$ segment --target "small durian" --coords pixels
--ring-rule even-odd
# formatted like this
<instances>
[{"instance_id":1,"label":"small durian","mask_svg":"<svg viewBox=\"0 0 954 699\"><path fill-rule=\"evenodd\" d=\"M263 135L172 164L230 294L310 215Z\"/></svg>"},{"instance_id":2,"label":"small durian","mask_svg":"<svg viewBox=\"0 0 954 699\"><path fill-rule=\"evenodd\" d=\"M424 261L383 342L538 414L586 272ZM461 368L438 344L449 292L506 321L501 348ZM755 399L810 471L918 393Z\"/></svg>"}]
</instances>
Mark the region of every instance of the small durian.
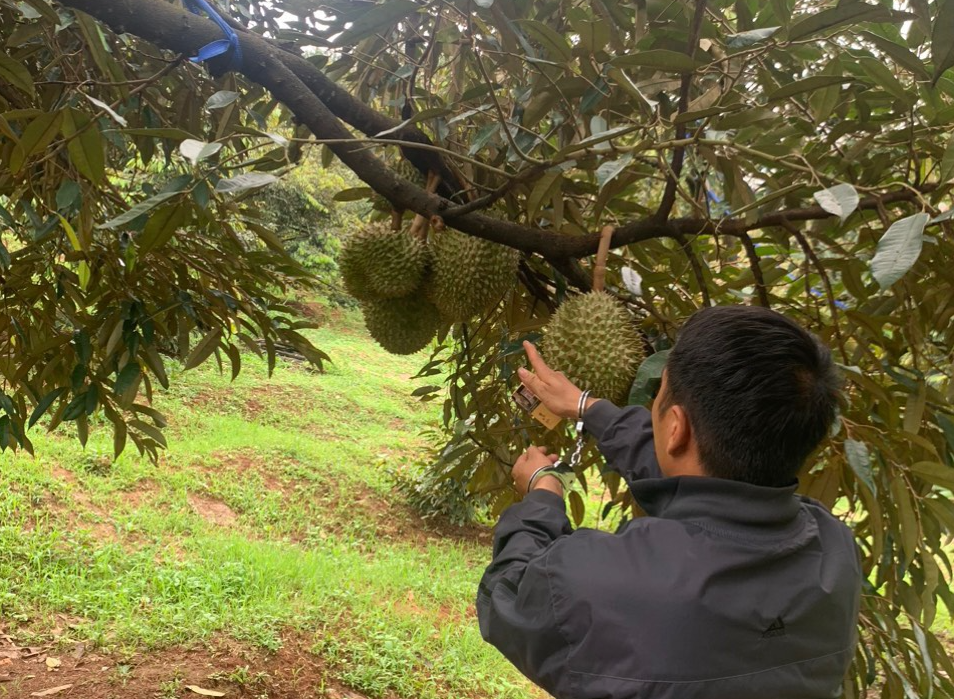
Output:
<instances>
[{"instance_id":1,"label":"small durian","mask_svg":"<svg viewBox=\"0 0 954 699\"><path fill-rule=\"evenodd\" d=\"M453 322L461 322L484 313L497 303L515 285L519 254L517 250L454 230L448 229L437 234L432 244L433 252L433 276L430 288L432 300L445 318Z\"/></svg>"},{"instance_id":2,"label":"small durian","mask_svg":"<svg viewBox=\"0 0 954 699\"><path fill-rule=\"evenodd\" d=\"M550 367L563 373L580 388L591 391L594 396L616 401L625 399L644 355L643 347L628 310L616 299L603 291L593 291L563 301L546 326L542 349L544 357Z\"/></svg>"},{"instance_id":3,"label":"small durian","mask_svg":"<svg viewBox=\"0 0 954 699\"><path fill-rule=\"evenodd\" d=\"M419 292L407 297L369 301L362 304L366 327L374 339L389 353L403 355L416 353L425 347L436 335L441 319L439 310Z\"/></svg>"},{"instance_id":4,"label":"small durian","mask_svg":"<svg viewBox=\"0 0 954 699\"><path fill-rule=\"evenodd\" d=\"M414 292L421 284L428 265L429 257L426 243L405 231L393 231L386 222L375 222L355 233L344 242L339 259L339 265L346 288L353 297L362 301L402 297Z\"/></svg>"}]
</instances>

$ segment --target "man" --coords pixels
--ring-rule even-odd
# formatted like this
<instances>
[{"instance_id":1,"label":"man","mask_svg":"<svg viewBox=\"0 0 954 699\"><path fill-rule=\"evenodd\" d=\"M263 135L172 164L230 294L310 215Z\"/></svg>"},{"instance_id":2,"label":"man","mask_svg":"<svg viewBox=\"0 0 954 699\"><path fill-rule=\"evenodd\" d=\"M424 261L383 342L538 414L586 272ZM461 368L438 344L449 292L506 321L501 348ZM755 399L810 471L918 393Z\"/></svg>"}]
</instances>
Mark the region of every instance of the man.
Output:
<instances>
[{"instance_id":1,"label":"man","mask_svg":"<svg viewBox=\"0 0 954 699\"><path fill-rule=\"evenodd\" d=\"M480 583L477 606L481 632L529 678L560 699L810 699L838 696L855 649L861 575L853 534L820 503L795 494L797 473L834 423L839 382L829 352L812 335L782 315L757 307L716 307L698 312L685 324L670 356L651 412L638 406L621 409L604 400L588 399L583 407L585 430L596 438L609 468L621 473L647 516L631 520L615 534L569 527L560 480L543 472L526 494L530 476L556 459L541 448L530 448L512 469L517 490L527 495L503 514L495 532L493 560ZM562 375L549 369L529 343L526 350L535 374L521 370L521 380L553 413L576 420L581 391Z\"/></svg>"}]
</instances>

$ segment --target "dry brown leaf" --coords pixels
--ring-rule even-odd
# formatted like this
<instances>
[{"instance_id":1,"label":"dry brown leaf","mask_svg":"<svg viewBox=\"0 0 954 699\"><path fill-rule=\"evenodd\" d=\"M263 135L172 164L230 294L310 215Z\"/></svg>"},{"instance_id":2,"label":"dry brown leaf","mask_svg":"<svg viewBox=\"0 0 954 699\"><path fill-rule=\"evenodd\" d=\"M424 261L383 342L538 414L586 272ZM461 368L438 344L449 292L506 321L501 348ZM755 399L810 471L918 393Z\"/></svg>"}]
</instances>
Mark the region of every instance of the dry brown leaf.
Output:
<instances>
[{"instance_id":1,"label":"dry brown leaf","mask_svg":"<svg viewBox=\"0 0 954 699\"><path fill-rule=\"evenodd\" d=\"M71 684L68 684L59 686L36 692L31 693L31 697L40 697L51 696L58 693L70 688L74 685Z\"/></svg>"},{"instance_id":2,"label":"dry brown leaf","mask_svg":"<svg viewBox=\"0 0 954 699\"><path fill-rule=\"evenodd\" d=\"M207 689L194 685L187 685L185 688L195 693L203 696L216 697L224 697L225 693L220 691Z\"/></svg>"}]
</instances>

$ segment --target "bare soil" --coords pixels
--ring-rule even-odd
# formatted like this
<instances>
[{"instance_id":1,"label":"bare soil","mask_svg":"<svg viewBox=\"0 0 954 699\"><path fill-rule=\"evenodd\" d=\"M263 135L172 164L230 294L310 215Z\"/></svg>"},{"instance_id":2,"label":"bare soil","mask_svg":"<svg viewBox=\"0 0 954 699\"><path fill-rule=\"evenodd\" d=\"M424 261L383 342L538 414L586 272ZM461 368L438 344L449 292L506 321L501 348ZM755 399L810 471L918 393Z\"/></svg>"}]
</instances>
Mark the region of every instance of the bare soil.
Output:
<instances>
[{"instance_id":1,"label":"bare soil","mask_svg":"<svg viewBox=\"0 0 954 699\"><path fill-rule=\"evenodd\" d=\"M307 638L287 636L282 648L274 653L249 648L230 640L222 639L205 646L175 648L123 657L90 652L82 642L70 648L33 648L17 646L10 636L0 636L0 696L27 699L31 697L51 696L64 699L187 699L208 696L265 699L319 698L324 699L366 699L365 695L345 686L333 678L319 658L310 652Z\"/></svg>"}]
</instances>

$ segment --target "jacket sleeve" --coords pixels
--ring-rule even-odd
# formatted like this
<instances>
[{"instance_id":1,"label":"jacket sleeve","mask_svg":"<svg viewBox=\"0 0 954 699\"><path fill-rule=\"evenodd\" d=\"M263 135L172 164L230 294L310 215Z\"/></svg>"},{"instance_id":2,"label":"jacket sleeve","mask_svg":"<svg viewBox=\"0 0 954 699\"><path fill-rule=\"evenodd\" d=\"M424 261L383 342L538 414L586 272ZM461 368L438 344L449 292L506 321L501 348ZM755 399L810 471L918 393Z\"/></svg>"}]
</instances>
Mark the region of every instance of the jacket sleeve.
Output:
<instances>
[{"instance_id":1,"label":"jacket sleeve","mask_svg":"<svg viewBox=\"0 0 954 699\"><path fill-rule=\"evenodd\" d=\"M560 537L572 533L562 498L548 491L536 490L504 512L495 530L493 560L485 572L479 586L477 601L477 613L482 636L499 650L528 678L556 696L566 696L569 674L566 661L569 647L559 628L554 609L548 559L551 544Z\"/></svg>"},{"instance_id":2,"label":"jacket sleeve","mask_svg":"<svg viewBox=\"0 0 954 699\"><path fill-rule=\"evenodd\" d=\"M598 400L584 414L584 429L597 438L599 450L606 460L608 468L619 473L631 488L636 481L648 478L658 478L662 476L656 457L653 439L651 412L642 406L618 407L606 400Z\"/></svg>"}]
</instances>

